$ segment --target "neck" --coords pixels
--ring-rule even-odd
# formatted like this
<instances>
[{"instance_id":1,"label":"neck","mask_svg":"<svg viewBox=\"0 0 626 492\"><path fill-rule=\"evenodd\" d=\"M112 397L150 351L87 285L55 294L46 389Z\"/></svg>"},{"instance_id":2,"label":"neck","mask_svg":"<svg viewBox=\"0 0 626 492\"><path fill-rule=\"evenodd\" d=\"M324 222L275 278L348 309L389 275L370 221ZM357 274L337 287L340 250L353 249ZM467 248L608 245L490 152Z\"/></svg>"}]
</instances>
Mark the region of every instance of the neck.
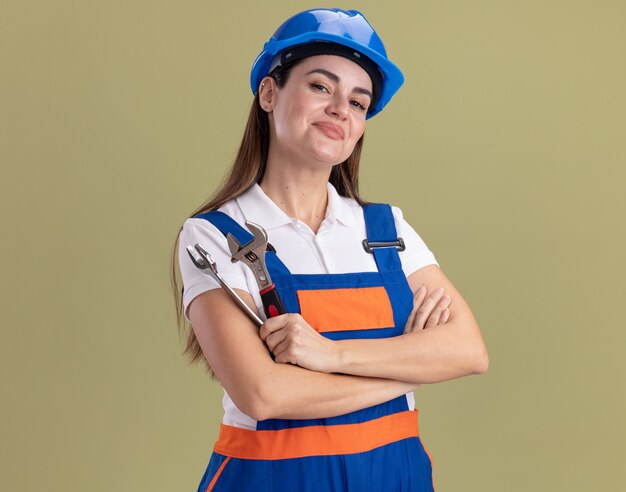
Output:
<instances>
[{"instance_id":1,"label":"neck","mask_svg":"<svg viewBox=\"0 0 626 492\"><path fill-rule=\"evenodd\" d=\"M288 215L293 218L301 221L308 225L315 234L318 230L325 217L328 200L327 184L330 174L330 167L312 167L292 165L283 162L279 163L269 160L260 185L264 192Z\"/></svg>"}]
</instances>

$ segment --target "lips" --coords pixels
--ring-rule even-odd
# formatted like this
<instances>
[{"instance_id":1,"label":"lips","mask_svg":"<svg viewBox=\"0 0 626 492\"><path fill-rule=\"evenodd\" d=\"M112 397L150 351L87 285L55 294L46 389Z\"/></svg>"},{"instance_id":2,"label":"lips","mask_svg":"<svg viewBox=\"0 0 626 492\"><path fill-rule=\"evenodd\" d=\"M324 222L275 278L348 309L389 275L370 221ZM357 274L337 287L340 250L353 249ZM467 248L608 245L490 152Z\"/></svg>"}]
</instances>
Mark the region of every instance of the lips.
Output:
<instances>
[{"instance_id":1,"label":"lips","mask_svg":"<svg viewBox=\"0 0 626 492\"><path fill-rule=\"evenodd\" d=\"M339 140L343 140L344 134L343 128L337 125L331 123L319 122L314 124L318 129L328 137L332 139Z\"/></svg>"}]
</instances>

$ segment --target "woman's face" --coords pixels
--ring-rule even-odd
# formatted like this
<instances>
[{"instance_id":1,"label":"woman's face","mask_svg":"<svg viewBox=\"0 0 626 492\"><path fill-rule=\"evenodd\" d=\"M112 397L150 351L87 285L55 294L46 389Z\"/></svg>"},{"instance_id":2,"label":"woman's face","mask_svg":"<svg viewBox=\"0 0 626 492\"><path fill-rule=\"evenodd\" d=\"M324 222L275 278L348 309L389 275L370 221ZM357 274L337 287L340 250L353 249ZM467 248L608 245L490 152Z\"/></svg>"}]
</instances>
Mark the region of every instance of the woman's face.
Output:
<instances>
[{"instance_id":1,"label":"woman's face","mask_svg":"<svg viewBox=\"0 0 626 492\"><path fill-rule=\"evenodd\" d=\"M343 162L350 156L357 142L364 133L366 114L371 101L372 85L369 75L357 64L343 57L331 55L320 55L307 58L299 63L292 69L287 82L282 88L278 88L272 79L266 78L260 94L261 104L269 114L271 129L271 138L270 147L291 159L297 159L301 162L312 161L333 165ZM265 90L269 82L271 91Z\"/></svg>"}]
</instances>

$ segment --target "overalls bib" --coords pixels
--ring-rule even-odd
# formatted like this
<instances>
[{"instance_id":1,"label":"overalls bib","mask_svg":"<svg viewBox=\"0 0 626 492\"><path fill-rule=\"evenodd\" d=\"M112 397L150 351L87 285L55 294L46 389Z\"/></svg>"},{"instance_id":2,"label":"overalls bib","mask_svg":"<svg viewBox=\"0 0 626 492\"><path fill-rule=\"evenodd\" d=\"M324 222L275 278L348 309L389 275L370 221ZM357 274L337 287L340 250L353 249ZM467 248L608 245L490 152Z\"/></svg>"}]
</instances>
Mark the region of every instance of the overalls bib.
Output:
<instances>
[{"instance_id":1,"label":"overalls bib","mask_svg":"<svg viewBox=\"0 0 626 492\"><path fill-rule=\"evenodd\" d=\"M222 424L209 464L197 492L220 491L325 492L334 491L377 492L392 491L433 492L431 460L418 435L417 410L409 410L406 396L402 395L384 403L336 417L304 420L271 419L257 422L256 431ZM413 295L402 268L398 252L394 246L372 249L378 271L340 274L292 274L273 251L266 252L266 264L287 312L300 313L307 322L325 337L335 340L362 338L383 338L401 335L413 304ZM363 206L368 243L396 241L397 235L391 207L382 203ZM252 240L252 235L223 212L209 212L195 217L208 220L225 235L231 232L242 245Z\"/></svg>"}]
</instances>

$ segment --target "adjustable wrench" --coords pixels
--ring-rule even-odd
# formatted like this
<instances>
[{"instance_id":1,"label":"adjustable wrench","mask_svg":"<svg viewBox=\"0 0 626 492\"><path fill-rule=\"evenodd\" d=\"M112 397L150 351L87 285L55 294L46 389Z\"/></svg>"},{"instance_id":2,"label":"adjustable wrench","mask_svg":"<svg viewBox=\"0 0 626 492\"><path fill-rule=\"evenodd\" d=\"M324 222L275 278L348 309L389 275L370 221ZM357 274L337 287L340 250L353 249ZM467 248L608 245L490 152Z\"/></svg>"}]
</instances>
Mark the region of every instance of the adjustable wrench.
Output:
<instances>
[{"instance_id":1,"label":"adjustable wrench","mask_svg":"<svg viewBox=\"0 0 626 492\"><path fill-rule=\"evenodd\" d=\"M253 240L242 246L236 238L230 233L227 236L227 241L232 257L232 262L242 261L252 270L258 285L265 313L268 318L280 315L286 312L282 302L267 270L265 262L265 254L268 244L268 239L266 231L260 226L248 220L245 224L253 235Z\"/></svg>"}]
</instances>

